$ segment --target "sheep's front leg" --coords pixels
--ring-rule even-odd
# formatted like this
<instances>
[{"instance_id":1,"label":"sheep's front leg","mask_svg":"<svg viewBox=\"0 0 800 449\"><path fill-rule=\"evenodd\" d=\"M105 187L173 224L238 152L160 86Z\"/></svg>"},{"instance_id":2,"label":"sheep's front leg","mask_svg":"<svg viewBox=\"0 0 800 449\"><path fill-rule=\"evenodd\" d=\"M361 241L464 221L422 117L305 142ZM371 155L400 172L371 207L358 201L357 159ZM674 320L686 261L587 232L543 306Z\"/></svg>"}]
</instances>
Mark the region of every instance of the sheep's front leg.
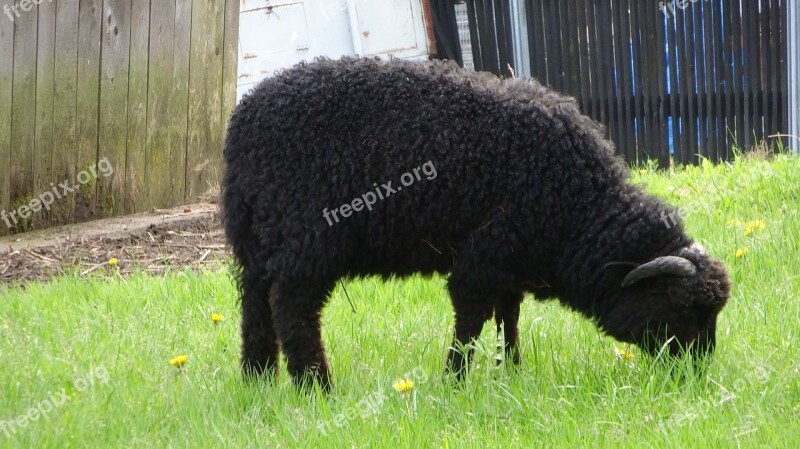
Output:
<instances>
[{"instance_id":1,"label":"sheep's front leg","mask_svg":"<svg viewBox=\"0 0 800 449\"><path fill-rule=\"evenodd\" d=\"M515 291L506 291L497 296L494 312L498 335L503 332L504 341L505 359L510 360L515 365L519 365L520 361L520 357L519 348L517 343L518 337L518 323L520 311L520 306L523 299L523 293Z\"/></svg>"},{"instance_id":2,"label":"sheep's front leg","mask_svg":"<svg viewBox=\"0 0 800 449\"><path fill-rule=\"evenodd\" d=\"M448 355L448 367L456 376L458 380L462 379L469 365L471 356L474 351L472 346L480 334L484 324L492 317L494 303L492 299L497 293L496 288L503 274L495 270L469 266L463 262L452 273L448 282L448 286L455 314L455 333L453 342Z\"/></svg>"}]
</instances>

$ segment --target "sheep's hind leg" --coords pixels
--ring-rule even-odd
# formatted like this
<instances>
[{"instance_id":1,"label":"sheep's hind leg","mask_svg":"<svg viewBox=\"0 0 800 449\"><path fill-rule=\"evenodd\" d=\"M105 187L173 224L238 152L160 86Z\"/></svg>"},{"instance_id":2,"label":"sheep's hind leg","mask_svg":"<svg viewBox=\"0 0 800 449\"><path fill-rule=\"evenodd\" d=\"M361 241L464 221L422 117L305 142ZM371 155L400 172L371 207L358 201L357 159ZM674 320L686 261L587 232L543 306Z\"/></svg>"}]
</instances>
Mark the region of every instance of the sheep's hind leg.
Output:
<instances>
[{"instance_id":1,"label":"sheep's hind leg","mask_svg":"<svg viewBox=\"0 0 800 449\"><path fill-rule=\"evenodd\" d=\"M504 341L505 360L509 360L515 365L519 365L520 361L520 356L518 344L518 323L521 303L523 299L523 293L516 291L505 291L498 295L495 304L495 318L497 329L497 334L503 333Z\"/></svg>"},{"instance_id":2,"label":"sheep's hind leg","mask_svg":"<svg viewBox=\"0 0 800 449\"><path fill-rule=\"evenodd\" d=\"M270 297L274 324L280 343L281 348L287 359L287 370L293 377L296 384L302 388L308 387L315 381L327 392L332 387L321 334L321 313L326 298L334 283L322 287L315 283L295 281L290 283L276 284Z\"/></svg>"},{"instance_id":3,"label":"sheep's hind leg","mask_svg":"<svg viewBox=\"0 0 800 449\"><path fill-rule=\"evenodd\" d=\"M279 352L278 343L273 324L271 309L268 299L269 289L269 282L253 277L245 277L242 283L242 319L241 323L242 341L242 368L246 377L256 377L265 372L273 376L277 373Z\"/></svg>"}]
</instances>

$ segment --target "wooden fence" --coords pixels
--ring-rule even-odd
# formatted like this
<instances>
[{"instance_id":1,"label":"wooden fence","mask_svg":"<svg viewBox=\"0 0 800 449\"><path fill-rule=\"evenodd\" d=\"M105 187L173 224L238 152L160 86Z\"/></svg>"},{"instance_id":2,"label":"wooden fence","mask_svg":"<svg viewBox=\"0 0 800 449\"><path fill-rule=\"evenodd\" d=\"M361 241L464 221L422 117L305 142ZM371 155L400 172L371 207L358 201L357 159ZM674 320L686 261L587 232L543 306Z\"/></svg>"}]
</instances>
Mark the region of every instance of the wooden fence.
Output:
<instances>
[{"instance_id":1,"label":"wooden fence","mask_svg":"<svg viewBox=\"0 0 800 449\"><path fill-rule=\"evenodd\" d=\"M0 219L0 235L49 225L147 210L191 201L218 184L225 125L236 98L236 83L239 0L43 0L39 2L20 2L0 12Z\"/></svg>"},{"instance_id":2,"label":"wooden fence","mask_svg":"<svg viewBox=\"0 0 800 449\"><path fill-rule=\"evenodd\" d=\"M574 96L586 113L605 125L619 152L630 162L652 157L664 166L671 162L695 163L701 155L716 161L731 158L733 147L749 148L779 133L788 133L787 40L787 0L688 0L684 1L590 0L524 0L531 76L558 90ZM513 60L511 39L513 26L508 2L499 0L467 0L475 68L509 76L508 66Z\"/></svg>"}]
</instances>

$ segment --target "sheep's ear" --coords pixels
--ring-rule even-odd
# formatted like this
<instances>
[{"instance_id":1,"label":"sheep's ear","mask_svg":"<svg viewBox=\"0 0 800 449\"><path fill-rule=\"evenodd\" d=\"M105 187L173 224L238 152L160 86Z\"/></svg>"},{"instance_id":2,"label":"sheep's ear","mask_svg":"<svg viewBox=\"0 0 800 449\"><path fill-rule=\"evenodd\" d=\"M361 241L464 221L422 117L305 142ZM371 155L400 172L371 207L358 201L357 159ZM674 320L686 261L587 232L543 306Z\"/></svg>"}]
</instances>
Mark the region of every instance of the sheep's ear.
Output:
<instances>
[{"instance_id":1,"label":"sheep's ear","mask_svg":"<svg viewBox=\"0 0 800 449\"><path fill-rule=\"evenodd\" d=\"M634 262L618 261L608 263L604 266L607 276L619 285L626 276L632 271L642 265Z\"/></svg>"}]
</instances>

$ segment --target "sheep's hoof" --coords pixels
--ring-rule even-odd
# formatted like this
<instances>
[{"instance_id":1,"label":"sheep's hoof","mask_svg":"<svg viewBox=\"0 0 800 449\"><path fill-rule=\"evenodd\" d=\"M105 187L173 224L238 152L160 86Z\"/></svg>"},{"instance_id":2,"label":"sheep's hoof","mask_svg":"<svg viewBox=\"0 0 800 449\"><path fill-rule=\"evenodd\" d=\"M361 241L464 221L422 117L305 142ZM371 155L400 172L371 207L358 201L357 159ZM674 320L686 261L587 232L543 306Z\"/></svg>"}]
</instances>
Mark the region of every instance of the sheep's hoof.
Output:
<instances>
[{"instance_id":1,"label":"sheep's hoof","mask_svg":"<svg viewBox=\"0 0 800 449\"><path fill-rule=\"evenodd\" d=\"M298 373L292 373L296 384L300 390L306 393L312 393L315 389L315 384L325 394L330 393L333 388L333 383L328 373L327 369L320 369L308 368Z\"/></svg>"},{"instance_id":2,"label":"sheep's hoof","mask_svg":"<svg viewBox=\"0 0 800 449\"><path fill-rule=\"evenodd\" d=\"M277 367L274 363L266 368L266 369L257 363L246 361L242 361L242 372L243 376L246 381L253 381L273 379L277 377Z\"/></svg>"},{"instance_id":3,"label":"sheep's hoof","mask_svg":"<svg viewBox=\"0 0 800 449\"><path fill-rule=\"evenodd\" d=\"M309 376L305 376L300 380L296 381L297 386L300 391L307 394L313 393L317 387L324 394L328 394L332 392L333 386L331 380L323 380Z\"/></svg>"},{"instance_id":4,"label":"sheep's hoof","mask_svg":"<svg viewBox=\"0 0 800 449\"><path fill-rule=\"evenodd\" d=\"M467 354L455 348L451 348L449 351L445 372L446 377L451 378L458 383L462 383L468 371L469 359L469 350L467 349Z\"/></svg>"}]
</instances>

